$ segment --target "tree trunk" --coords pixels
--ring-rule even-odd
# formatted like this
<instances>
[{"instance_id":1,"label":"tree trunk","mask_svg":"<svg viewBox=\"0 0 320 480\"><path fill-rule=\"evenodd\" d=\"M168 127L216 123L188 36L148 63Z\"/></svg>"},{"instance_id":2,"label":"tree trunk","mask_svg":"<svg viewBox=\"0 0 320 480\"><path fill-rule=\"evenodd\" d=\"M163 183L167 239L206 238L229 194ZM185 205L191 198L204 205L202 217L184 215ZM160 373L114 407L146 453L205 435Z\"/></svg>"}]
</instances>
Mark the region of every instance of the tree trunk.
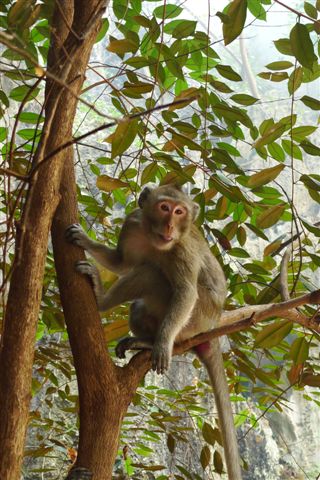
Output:
<instances>
[{"instance_id":1,"label":"tree trunk","mask_svg":"<svg viewBox=\"0 0 320 480\"><path fill-rule=\"evenodd\" d=\"M9 292L3 331L0 358L0 401L2 416L0 424L0 480L19 480L23 453L25 436L28 420L35 335L36 331L42 290L42 283L49 232L53 215L59 200L59 188L64 158L63 152L43 164L31 178L20 227L20 234L17 238L14 265ZM61 50L60 61L55 70L61 75L69 89L51 84L51 88L46 88L46 119L44 125L44 133L36 154L37 162L62 143L71 138L73 121L78 99L68 91L71 87L76 96L80 92L90 52L96 36L106 1L91 0L76 0L72 23L58 15L61 25L72 24L72 31L68 33L64 45L71 57L65 56L65 51ZM71 11L69 1L60 2L69 17ZM56 47L56 42L52 42L51 55ZM72 32L78 32L76 37Z\"/></svg>"},{"instance_id":2,"label":"tree trunk","mask_svg":"<svg viewBox=\"0 0 320 480\"><path fill-rule=\"evenodd\" d=\"M124 400L122 389L122 382L119 380L121 369L115 366L107 353L106 341L97 308L92 288L88 280L75 272L74 266L75 262L84 258L83 250L66 242L64 235L66 227L77 220L77 201L72 152L65 155L65 163L61 187L61 200L52 225L52 237L55 262L61 298L78 380L80 408L80 433L77 466L86 467L94 474L94 480L111 479L113 463L116 456L121 422L128 405Z\"/></svg>"}]
</instances>

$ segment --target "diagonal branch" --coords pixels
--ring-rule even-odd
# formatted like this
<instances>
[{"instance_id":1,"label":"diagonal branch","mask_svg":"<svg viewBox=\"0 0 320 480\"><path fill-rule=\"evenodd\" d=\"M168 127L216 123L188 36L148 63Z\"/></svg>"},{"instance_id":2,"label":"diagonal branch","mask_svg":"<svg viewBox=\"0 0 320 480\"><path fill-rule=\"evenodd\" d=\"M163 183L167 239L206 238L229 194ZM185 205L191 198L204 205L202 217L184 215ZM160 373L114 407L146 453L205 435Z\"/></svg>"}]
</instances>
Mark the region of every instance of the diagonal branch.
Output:
<instances>
[{"instance_id":1,"label":"diagonal branch","mask_svg":"<svg viewBox=\"0 0 320 480\"><path fill-rule=\"evenodd\" d=\"M294 299L275 304L255 305L243 307L233 311L225 311L222 315L219 327L191 338L174 346L173 355L180 355L200 344L221 336L230 334L247 329L259 322L274 317L283 317L300 324L307 328L320 333L320 322L313 318L311 319L292 316L295 312L294 308L307 304L320 304L320 289ZM132 382L138 384L141 379L151 367L151 356L150 351L143 351L133 356L128 363L123 369L128 372Z\"/></svg>"}]
</instances>

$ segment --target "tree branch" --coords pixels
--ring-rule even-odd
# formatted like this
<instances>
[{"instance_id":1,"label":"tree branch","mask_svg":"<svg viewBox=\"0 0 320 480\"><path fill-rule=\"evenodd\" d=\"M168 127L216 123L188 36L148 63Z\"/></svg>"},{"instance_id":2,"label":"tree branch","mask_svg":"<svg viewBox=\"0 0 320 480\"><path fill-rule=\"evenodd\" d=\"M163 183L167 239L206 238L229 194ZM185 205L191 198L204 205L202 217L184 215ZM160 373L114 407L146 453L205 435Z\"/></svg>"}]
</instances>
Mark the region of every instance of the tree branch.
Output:
<instances>
[{"instance_id":1,"label":"tree branch","mask_svg":"<svg viewBox=\"0 0 320 480\"><path fill-rule=\"evenodd\" d=\"M302 17L307 19L311 21L313 23L318 24L320 23L319 20L314 19L307 15L303 13L302 13L295 9L287 5L281 1L279 0L274 0L274 2L282 6L293 13L295 13L298 17Z\"/></svg>"},{"instance_id":2,"label":"tree branch","mask_svg":"<svg viewBox=\"0 0 320 480\"><path fill-rule=\"evenodd\" d=\"M276 304L255 305L243 307L233 311L227 311L223 312L220 323L220 326L209 331L202 333L174 346L173 355L180 355L200 344L221 336L230 334L247 329L259 322L275 316L279 317L283 317L300 324L307 328L320 333L320 322L313 318L312 319L296 317L294 308L307 304L320 304L320 289L313 292L287 301ZM132 381L138 384L141 379L151 367L151 351L143 351L132 357L127 365L123 368L129 371L132 377Z\"/></svg>"}]
</instances>

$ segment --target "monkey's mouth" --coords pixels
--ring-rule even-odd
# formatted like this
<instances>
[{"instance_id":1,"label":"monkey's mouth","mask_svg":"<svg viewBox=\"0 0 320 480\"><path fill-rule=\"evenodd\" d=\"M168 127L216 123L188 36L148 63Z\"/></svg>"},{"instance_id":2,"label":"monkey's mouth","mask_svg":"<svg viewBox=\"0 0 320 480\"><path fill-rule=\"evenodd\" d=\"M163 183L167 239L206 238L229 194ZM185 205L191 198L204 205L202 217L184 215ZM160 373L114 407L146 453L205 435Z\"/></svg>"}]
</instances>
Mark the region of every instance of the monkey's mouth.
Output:
<instances>
[{"instance_id":1,"label":"monkey's mouth","mask_svg":"<svg viewBox=\"0 0 320 480\"><path fill-rule=\"evenodd\" d=\"M165 235L158 233L159 238L160 238L163 243L171 243L169 242L173 241L173 237L166 235Z\"/></svg>"}]
</instances>

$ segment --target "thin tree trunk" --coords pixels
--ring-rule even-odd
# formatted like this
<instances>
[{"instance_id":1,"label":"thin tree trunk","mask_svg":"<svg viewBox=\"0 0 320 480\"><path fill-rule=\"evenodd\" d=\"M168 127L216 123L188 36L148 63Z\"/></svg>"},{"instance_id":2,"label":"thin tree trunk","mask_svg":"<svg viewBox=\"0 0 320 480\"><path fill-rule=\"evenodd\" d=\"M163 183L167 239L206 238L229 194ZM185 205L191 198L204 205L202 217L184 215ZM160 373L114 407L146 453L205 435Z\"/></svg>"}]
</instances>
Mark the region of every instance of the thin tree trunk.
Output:
<instances>
[{"instance_id":1,"label":"thin tree trunk","mask_svg":"<svg viewBox=\"0 0 320 480\"><path fill-rule=\"evenodd\" d=\"M59 201L59 188L64 158L62 152L39 168L37 173L31 180L20 226L20 234L16 244L15 261L12 275L4 324L0 356L0 405L2 415L0 425L0 480L19 480L23 453L25 436L28 420L35 335L37 326L42 289L42 283L49 232L53 215ZM64 44L69 53L72 49L72 58L68 57L65 50L61 50L63 62L59 63L57 70L68 85L76 94L80 92L89 55L99 26L105 0L77 0L73 18L72 31L78 33L77 37L70 31ZM71 138L73 121L78 100L65 89L54 85L50 90L50 100L47 104L43 139L36 155L38 163L47 154L62 143ZM60 2L62 8L68 6L69 11L71 1ZM60 16L61 23L66 21Z\"/></svg>"}]
</instances>

